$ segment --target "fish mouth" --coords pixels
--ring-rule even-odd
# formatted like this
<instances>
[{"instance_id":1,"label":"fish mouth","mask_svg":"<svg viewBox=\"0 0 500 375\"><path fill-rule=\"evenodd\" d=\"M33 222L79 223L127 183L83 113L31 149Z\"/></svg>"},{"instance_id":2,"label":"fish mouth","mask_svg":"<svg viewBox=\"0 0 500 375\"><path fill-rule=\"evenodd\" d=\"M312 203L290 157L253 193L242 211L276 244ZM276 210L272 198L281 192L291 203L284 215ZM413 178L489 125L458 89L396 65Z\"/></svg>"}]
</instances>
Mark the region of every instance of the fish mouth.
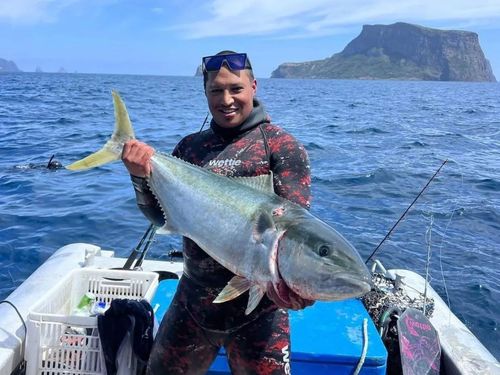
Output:
<instances>
[{"instance_id":1,"label":"fish mouth","mask_svg":"<svg viewBox=\"0 0 500 375\"><path fill-rule=\"evenodd\" d=\"M363 267L352 267L348 270L341 270L339 273L339 266L332 262L333 263L324 263L328 271L322 276L325 278L332 278L336 280L341 280L350 283L362 285L363 284L368 284L371 288L372 282L371 274L367 268Z\"/></svg>"},{"instance_id":2,"label":"fish mouth","mask_svg":"<svg viewBox=\"0 0 500 375\"><path fill-rule=\"evenodd\" d=\"M342 273L335 276L336 284L340 286L343 289L347 289L351 290L356 293L363 294L368 293L372 288L372 281L370 275L361 275L358 273Z\"/></svg>"},{"instance_id":3,"label":"fish mouth","mask_svg":"<svg viewBox=\"0 0 500 375\"><path fill-rule=\"evenodd\" d=\"M369 292L372 288L371 276L366 275L361 272L343 272L335 274L323 274L317 283L322 286L317 291L316 299L321 300L341 300L343 299L359 297Z\"/></svg>"},{"instance_id":4,"label":"fish mouth","mask_svg":"<svg viewBox=\"0 0 500 375\"><path fill-rule=\"evenodd\" d=\"M296 295L308 300L321 300L325 301L342 300L359 297L369 292L372 288L372 282L370 277L362 273L348 272L344 272L334 275L324 275L317 285L322 283L322 286L314 291L308 290L308 288L298 289L293 285L288 285L284 279L280 276L279 281L272 286L268 291L275 299L277 298L287 304L293 303Z\"/></svg>"}]
</instances>

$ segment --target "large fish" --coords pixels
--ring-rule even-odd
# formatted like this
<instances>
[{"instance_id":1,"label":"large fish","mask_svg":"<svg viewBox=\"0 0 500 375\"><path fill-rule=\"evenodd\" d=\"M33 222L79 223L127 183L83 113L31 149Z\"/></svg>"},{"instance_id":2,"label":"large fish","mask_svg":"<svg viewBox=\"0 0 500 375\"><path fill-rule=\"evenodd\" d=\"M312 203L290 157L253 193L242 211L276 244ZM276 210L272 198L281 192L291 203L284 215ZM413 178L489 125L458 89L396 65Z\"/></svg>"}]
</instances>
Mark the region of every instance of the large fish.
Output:
<instances>
[{"instance_id":1,"label":"large fish","mask_svg":"<svg viewBox=\"0 0 500 375\"><path fill-rule=\"evenodd\" d=\"M158 200L165 217L164 231L180 234L191 239L213 258L236 275L230 281L213 302L218 303L230 300L249 290L249 299L246 311L247 315L254 309L269 288L273 288L279 296L278 284L284 281L288 287L301 297L312 300L337 300L360 296L371 290L370 274L355 248L337 231L299 206L275 194L272 185L272 175L254 177L232 178L222 176L169 155L156 152L151 158L152 172L147 181L152 191ZM113 92L115 115L115 129L111 138L101 150L68 166L70 170L89 169L120 158L124 142L135 138L125 105L117 93Z\"/></svg>"}]
</instances>

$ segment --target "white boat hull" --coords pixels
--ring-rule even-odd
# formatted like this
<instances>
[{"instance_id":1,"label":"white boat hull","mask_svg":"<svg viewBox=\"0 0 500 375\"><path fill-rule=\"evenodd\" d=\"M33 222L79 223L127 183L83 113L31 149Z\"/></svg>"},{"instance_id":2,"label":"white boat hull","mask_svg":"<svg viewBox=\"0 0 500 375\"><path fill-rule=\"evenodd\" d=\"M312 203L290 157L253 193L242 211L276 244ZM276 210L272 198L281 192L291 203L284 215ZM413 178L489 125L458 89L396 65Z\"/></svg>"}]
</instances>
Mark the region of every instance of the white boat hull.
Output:
<instances>
[{"instance_id":1,"label":"white boat hull","mask_svg":"<svg viewBox=\"0 0 500 375\"><path fill-rule=\"evenodd\" d=\"M105 269L122 267L126 260L122 258L114 258L114 251L106 251L95 245L80 243L75 243L63 247L58 250L48 259L27 279L13 292L5 299L15 305L25 322L32 305L44 298L44 292L47 291L72 270L85 267ZM10 375L22 361L24 357L25 330L22 322L12 306L5 304L0 304L0 375ZM182 264L178 262L158 261L145 260L142 265L142 269L148 271L168 271L182 275Z\"/></svg>"},{"instance_id":2,"label":"white boat hull","mask_svg":"<svg viewBox=\"0 0 500 375\"><path fill-rule=\"evenodd\" d=\"M495 358L474 335L452 312L440 296L428 284L427 295L434 300L434 311L429 320L432 324L438 333L442 352L442 366L444 366L444 373L448 375L500 375L500 364ZM407 270L398 269L390 271L403 277L403 285L401 286L406 294L410 296L417 296L418 293L424 293L425 279L414 272Z\"/></svg>"},{"instance_id":3,"label":"white boat hull","mask_svg":"<svg viewBox=\"0 0 500 375\"><path fill-rule=\"evenodd\" d=\"M435 291L429 285L427 294L435 301L435 310L430 320L439 334L443 357L444 373L454 375L486 374L491 375L500 374L500 364L463 323L454 315ZM25 321L32 305L44 297L44 291L47 291L71 270L86 267L106 269L122 267L126 260L122 258L115 258L113 251L105 251L95 245L80 243L66 245L57 251L10 295L7 299L16 306ZM25 330L19 317L11 306L0 303L0 375L10 375L22 361L24 357ZM423 293L425 282L422 277L411 271L398 269L392 271L404 277L403 288L408 295L413 295L419 291ZM144 260L142 268L147 271L167 271L175 273L180 276L182 272L182 263L178 262Z\"/></svg>"}]
</instances>

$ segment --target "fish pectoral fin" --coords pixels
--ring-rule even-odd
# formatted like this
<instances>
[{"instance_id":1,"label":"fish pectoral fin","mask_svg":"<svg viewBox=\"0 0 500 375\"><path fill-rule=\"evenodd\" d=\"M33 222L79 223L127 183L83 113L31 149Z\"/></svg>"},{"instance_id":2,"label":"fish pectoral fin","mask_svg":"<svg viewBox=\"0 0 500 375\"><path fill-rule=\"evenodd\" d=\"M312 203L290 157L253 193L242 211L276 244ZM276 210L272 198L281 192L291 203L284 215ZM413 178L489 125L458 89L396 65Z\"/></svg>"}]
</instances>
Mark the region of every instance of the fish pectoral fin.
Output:
<instances>
[{"instance_id":1,"label":"fish pectoral fin","mask_svg":"<svg viewBox=\"0 0 500 375\"><path fill-rule=\"evenodd\" d=\"M245 315L248 315L256 308L263 297L265 293L263 289L258 285L253 285L250 289L248 302L247 307L245 311Z\"/></svg>"},{"instance_id":2,"label":"fish pectoral fin","mask_svg":"<svg viewBox=\"0 0 500 375\"><path fill-rule=\"evenodd\" d=\"M239 296L250 288L250 281L244 277L238 276L234 276L228 283L215 299L212 303L221 303L229 301Z\"/></svg>"},{"instance_id":3,"label":"fish pectoral fin","mask_svg":"<svg viewBox=\"0 0 500 375\"><path fill-rule=\"evenodd\" d=\"M269 192L274 193L273 173L271 171L269 174L265 174L257 176L249 177L229 177L233 180L243 185L248 186L256 190L269 193Z\"/></svg>"},{"instance_id":4,"label":"fish pectoral fin","mask_svg":"<svg viewBox=\"0 0 500 375\"><path fill-rule=\"evenodd\" d=\"M252 235L255 242L262 242L264 234L269 230L275 231L275 225L274 221L272 217L268 212L262 211L259 215L256 221Z\"/></svg>"}]
</instances>

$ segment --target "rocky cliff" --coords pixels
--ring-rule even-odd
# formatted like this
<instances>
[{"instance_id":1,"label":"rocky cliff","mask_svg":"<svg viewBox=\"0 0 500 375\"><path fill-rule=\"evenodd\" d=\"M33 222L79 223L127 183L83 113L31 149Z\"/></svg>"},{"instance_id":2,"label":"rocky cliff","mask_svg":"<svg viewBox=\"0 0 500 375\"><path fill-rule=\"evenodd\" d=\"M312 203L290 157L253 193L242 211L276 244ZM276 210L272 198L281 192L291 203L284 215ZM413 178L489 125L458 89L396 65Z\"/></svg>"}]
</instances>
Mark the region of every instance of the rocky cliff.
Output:
<instances>
[{"instance_id":1,"label":"rocky cliff","mask_svg":"<svg viewBox=\"0 0 500 375\"><path fill-rule=\"evenodd\" d=\"M364 25L360 35L353 40L340 52L327 59L300 63L289 63L281 64L272 74L271 78L323 78L346 79L389 79L412 80L467 81L496 81L489 63L482 50L476 33L465 31L445 31L404 23L396 23L391 25Z\"/></svg>"},{"instance_id":2,"label":"rocky cliff","mask_svg":"<svg viewBox=\"0 0 500 375\"><path fill-rule=\"evenodd\" d=\"M0 58L0 73L5 72L21 72L21 70L19 70L16 64L12 61L10 61Z\"/></svg>"}]
</instances>

